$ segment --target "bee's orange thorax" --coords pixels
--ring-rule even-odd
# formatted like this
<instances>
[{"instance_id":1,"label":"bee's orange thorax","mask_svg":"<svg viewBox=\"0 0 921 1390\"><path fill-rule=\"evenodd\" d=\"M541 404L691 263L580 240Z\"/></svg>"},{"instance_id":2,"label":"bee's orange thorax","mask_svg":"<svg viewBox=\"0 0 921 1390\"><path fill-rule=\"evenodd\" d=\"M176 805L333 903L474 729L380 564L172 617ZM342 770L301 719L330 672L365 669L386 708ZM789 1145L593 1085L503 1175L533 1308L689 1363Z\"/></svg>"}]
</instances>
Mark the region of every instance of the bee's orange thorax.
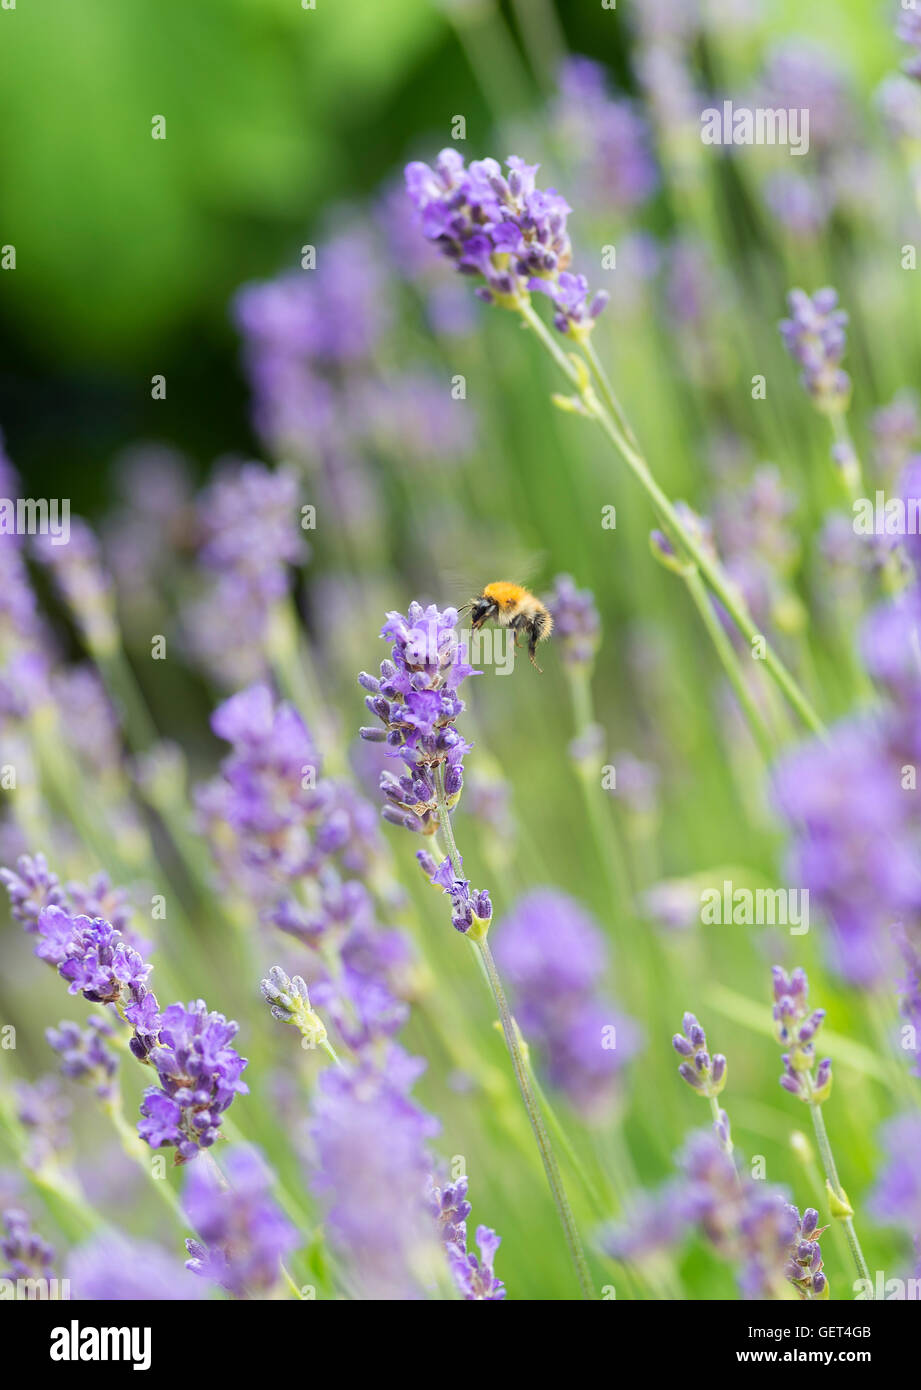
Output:
<instances>
[{"instance_id":1,"label":"bee's orange thorax","mask_svg":"<svg viewBox=\"0 0 921 1390\"><path fill-rule=\"evenodd\" d=\"M509 581L496 581L485 586L483 593L484 597L494 600L501 609L512 608L520 602L523 595L527 592L522 586Z\"/></svg>"}]
</instances>

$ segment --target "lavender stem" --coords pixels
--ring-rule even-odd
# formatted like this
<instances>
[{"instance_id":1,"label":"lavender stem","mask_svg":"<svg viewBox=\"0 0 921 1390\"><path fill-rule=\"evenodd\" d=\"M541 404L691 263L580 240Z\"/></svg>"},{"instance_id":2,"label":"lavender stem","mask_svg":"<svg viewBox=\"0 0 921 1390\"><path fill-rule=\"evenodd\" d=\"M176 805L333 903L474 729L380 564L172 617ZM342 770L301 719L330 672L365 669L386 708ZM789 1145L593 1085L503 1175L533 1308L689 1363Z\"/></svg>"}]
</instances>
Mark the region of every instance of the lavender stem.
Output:
<instances>
[{"instance_id":1,"label":"lavender stem","mask_svg":"<svg viewBox=\"0 0 921 1390\"><path fill-rule=\"evenodd\" d=\"M485 935L472 942L492 993L517 1082L529 1119L584 1299L594 1300L594 1293L581 1241L546 1125L532 1086L520 1036L510 1010L504 988ZM459 879L463 876L462 862L455 840L445 793L443 766L439 766L434 780L439 822L453 870Z\"/></svg>"},{"instance_id":2,"label":"lavender stem","mask_svg":"<svg viewBox=\"0 0 921 1390\"><path fill-rule=\"evenodd\" d=\"M774 758L771 734L760 713L745 680L738 658L726 632L713 608L703 582L696 569L683 576L686 587L708 632L742 708L755 742L767 765L771 764Z\"/></svg>"},{"instance_id":3,"label":"lavender stem","mask_svg":"<svg viewBox=\"0 0 921 1390\"><path fill-rule=\"evenodd\" d=\"M682 521L670 500L655 480L644 457L624 434L607 408L591 388L586 367L581 374L554 341L545 325L530 303L522 302L518 307L524 321L532 330L577 391L585 411L597 422L647 493L654 507L669 531L678 537L742 633L750 642L761 636L724 577L719 564L710 559ZM766 666L806 726L817 734L824 736L824 726L795 679L768 643L764 657Z\"/></svg>"},{"instance_id":4,"label":"lavender stem","mask_svg":"<svg viewBox=\"0 0 921 1390\"><path fill-rule=\"evenodd\" d=\"M839 1203L849 1207L849 1202L841 1186L823 1116L821 1104L815 1103L809 1105L811 1113L817 1144L829 1187ZM872 1300L874 1287L856 1229L851 1215L843 1217L843 1223L848 1243L857 1268L860 1279L865 1280L866 1296Z\"/></svg>"}]
</instances>

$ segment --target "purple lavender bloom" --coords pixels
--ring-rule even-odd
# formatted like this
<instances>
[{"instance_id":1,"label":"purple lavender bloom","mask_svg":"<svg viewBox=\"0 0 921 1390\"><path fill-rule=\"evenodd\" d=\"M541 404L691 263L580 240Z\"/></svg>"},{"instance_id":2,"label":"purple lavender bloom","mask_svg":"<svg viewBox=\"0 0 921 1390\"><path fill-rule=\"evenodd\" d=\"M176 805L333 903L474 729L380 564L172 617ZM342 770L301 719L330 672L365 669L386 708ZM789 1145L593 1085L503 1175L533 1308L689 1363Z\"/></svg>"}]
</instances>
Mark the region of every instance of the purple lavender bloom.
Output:
<instances>
[{"instance_id":1,"label":"purple lavender bloom","mask_svg":"<svg viewBox=\"0 0 921 1390\"><path fill-rule=\"evenodd\" d=\"M26 1131L27 1145L25 1164L29 1169L38 1171L47 1165L55 1165L59 1156L69 1149L71 1141L69 1122L71 1103L64 1094L58 1077L52 1073L42 1077L32 1085L20 1082L15 1085L16 1118Z\"/></svg>"},{"instance_id":2,"label":"purple lavender bloom","mask_svg":"<svg viewBox=\"0 0 921 1390\"><path fill-rule=\"evenodd\" d=\"M176 1146L178 1163L194 1157L199 1149L211 1147L219 1136L222 1116L237 1094L248 1094L248 1086L239 1078L248 1063L230 1044L238 1031L238 1025L215 1012L209 1012L204 1000L196 1000L187 1007L177 1003L169 1006L163 1013L159 1031L159 1042L151 1048L148 1060L158 1073L161 1089L150 1087L144 1094L138 1131L151 1147Z\"/></svg>"},{"instance_id":3,"label":"purple lavender bloom","mask_svg":"<svg viewBox=\"0 0 921 1390\"><path fill-rule=\"evenodd\" d=\"M93 918L73 911L72 900L81 899L96 907L100 892L117 903L120 899L116 892L109 894L108 878L101 874L88 889L72 884L73 896L71 902L59 891L57 877L49 872L41 855L32 860L23 855L18 864L19 874L4 870L4 881L14 905L14 910L27 929L39 937L34 954L56 968L69 985L69 993L81 993L89 1001L116 1005L123 1016L130 1016L131 1008L139 1004L148 993L145 982L150 969L137 949L117 928L101 917ZM43 897L47 905L38 907Z\"/></svg>"},{"instance_id":4,"label":"purple lavender bloom","mask_svg":"<svg viewBox=\"0 0 921 1390\"><path fill-rule=\"evenodd\" d=\"M884 79L876 90L875 102L888 132L892 138L909 142L921 141L921 93L915 83L900 75L893 74Z\"/></svg>"},{"instance_id":5,"label":"purple lavender bloom","mask_svg":"<svg viewBox=\"0 0 921 1390\"><path fill-rule=\"evenodd\" d=\"M151 968L132 947L125 942L120 932L104 919L73 915L59 906L52 905L42 909L38 919L39 942L35 954L55 966L68 984L70 994L82 993L89 1002L132 1004L146 992L146 980Z\"/></svg>"},{"instance_id":6,"label":"purple lavender bloom","mask_svg":"<svg viewBox=\"0 0 921 1390\"><path fill-rule=\"evenodd\" d=\"M671 1252L683 1242L688 1229L688 1210L683 1188L678 1182L670 1182L654 1193L640 1192L632 1201L626 1218L606 1227L599 1235L599 1246L610 1258L620 1261L635 1263L654 1258L664 1252Z\"/></svg>"},{"instance_id":7,"label":"purple lavender bloom","mask_svg":"<svg viewBox=\"0 0 921 1390\"><path fill-rule=\"evenodd\" d=\"M441 1238L446 1246L454 1244L466 1252L467 1244L467 1233L466 1220L472 1210L471 1205L467 1199L468 1181L467 1176L462 1176L454 1183L447 1184L441 1189L430 1178L427 1198L431 1214L435 1220Z\"/></svg>"},{"instance_id":8,"label":"purple lavender bloom","mask_svg":"<svg viewBox=\"0 0 921 1390\"><path fill-rule=\"evenodd\" d=\"M789 975L779 966L773 966L773 1015L775 1035L779 1043L790 1050L782 1055L785 1069L779 1082L785 1089L810 1104L819 1104L827 1098L831 1088L831 1061L826 1058L820 1062L813 1077L815 1062L815 1038L825 1018L825 1009L811 1010L808 1003L808 981L804 970L797 968Z\"/></svg>"},{"instance_id":9,"label":"purple lavender bloom","mask_svg":"<svg viewBox=\"0 0 921 1390\"><path fill-rule=\"evenodd\" d=\"M51 702L51 693L49 681L50 661L47 652L36 646L13 650L0 674L0 719L23 721L33 712Z\"/></svg>"},{"instance_id":10,"label":"purple lavender bloom","mask_svg":"<svg viewBox=\"0 0 921 1390\"><path fill-rule=\"evenodd\" d=\"M698 327L703 324L718 302L718 287L715 268L708 248L700 242L686 237L678 237L669 246L666 291L666 308L669 316L679 328Z\"/></svg>"},{"instance_id":11,"label":"purple lavender bloom","mask_svg":"<svg viewBox=\"0 0 921 1390\"><path fill-rule=\"evenodd\" d=\"M551 889L539 889L522 897L505 920L496 946L496 958L508 981L524 1033L542 1055L550 1083L564 1092L573 1107L589 1121L604 1119L617 1099L621 1070L640 1048L640 1032L634 1021L621 1015L597 989L605 968L605 943L599 928L579 904L565 894Z\"/></svg>"},{"instance_id":12,"label":"purple lavender bloom","mask_svg":"<svg viewBox=\"0 0 921 1390\"><path fill-rule=\"evenodd\" d=\"M466 808L471 815L488 827L498 840L507 844L515 838L516 826L510 788L506 781L494 778L489 774L475 773L466 783Z\"/></svg>"},{"instance_id":13,"label":"purple lavender bloom","mask_svg":"<svg viewBox=\"0 0 921 1390\"><path fill-rule=\"evenodd\" d=\"M790 1255L785 1271L786 1277L794 1286L803 1300L828 1298L828 1282L823 1270L823 1259L819 1241L827 1227L818 1227L818 1211L807 1207L801 1219L797 1208L793 1207L798 1225L792 1236L790 1247Z\"/></svg>"},{"instance_id":14,"label":"purple lavender bloom","mask_svg":"<svg viewBox=\"0 0 921 1390\"><path fill-rule=\"evenodd\" d=\"M186 1244L190 1258L185 1265L192 1273L216 1283L237 1297L266 1295L279 1280L279 1263L301 1242L297 1231L284 1215L271 1196L272 1175L261 1155L252 1148L230 1149L224 1160L229 1185L223 1185L215 1174L203 1164L194 1164L187 1179L183 1199L185 1211L200 1239L187 1239Z\"/></svg>"},{"instance_id":15,"label":"purple lavender bloom","mask_svg":"<svg viewBox=\"0 0 921 1390\"><path fill-rule=\"evenodd\" d=\"M312 978L312 995L354 1048L391 1035L405 1022L406 1008L400 995L410 956L403 936L378 928L372 895L362 880L379 862L381 847L376 811L346 781L318 778L320 759L307 728L291 705L276 704L268 687L259 685L235 695L216 710L212 722L215 733L231 742L232 751L222 764L222 780L199 792L199 808L211 821L210 833L224 879L260 905L262 917L315 951L338 957L342 968L328 977Z\"/></svg>"},{"instance_id":16,"label":"purple lavender bloom","mask_svg":"<svg viewBox=\"0 0 921 1390\"><path fill-rule=\"evenodd\" d=\"M871 418L870 427L873 443L873 456L878 474L885 483L891 484L908 462L909 458L921 435L921 414L916 393L908 389L897 394L890 403L876 411ZM921 92L917 97L921 105Z\"/></svg>"},{"instance_id":17,"label":"purple lavender bloom","mask_svg":"<svg viewBox=\"0 0 921 1390\"><path fill-rule=\"evenodd\" d=\"M767 207L783 228L795 238L804 241L811 241L817 238L829 221L833 208L827 188L814 177L810 178L788 171L777 171L765 180L763 192Z\"/></svg>"},{"instance_id":18,"label":"purple lavender bloom","mask_svg":"<svg viewBox=\"0 0 921 1390\"><path fill-rule=\"evenodd\" d=\"M590 333L594 320L603 308L607 297L599 294L589 303L585 278L570 273L572 250L566 227L570 207L555 189L541 190L534 183L538 165L529 165L515 155L507 160L507 177L493 158L475 161L467 168L458 150L444 149L431 167L421 162L410 163L405 170L407 193L421 216L422 231L462 273L480 278L484 282L477 294L487 302L515 308L526 302L529 290L548 294L556 306L555 327L581 341Z\"/></svg>"},{"instance_id":19,"label":"purple lavender bloom","mask_svg":"<svg viewBox=\"0 0 921 1390\"><path fill-rule=\"evenodd\" d=\"M38 558L48 566L63 597L78 624L91 651L106 654L114 651L118 642L112 583L104 568L99 544L90 527L81 518L72 518L67 543L59 546L50 534L39 534L34 537L34 549Z\"/></svg>"},{"instance_id":20,"label":"purple lavender bloom","mask_svg":"<svg viewBox=\"0 0 921 1390\"><path fill-rule=\"evenodd\" d=\"M119 766L122 749L117 715L94 668L88 664L60 669L52 675L51 688L54 699L62 715L62 726L69 742L79 756L82 763L92 774L99 775L111 772Z\"/></svg>"},{"instance_id":21,"label":"purple lavender bloom","mask_svg":"<svg viewBox=\"0 0 921 1390\"><path fill-rule=\"evenodd\" d=\"M810 741L784 758L773 775L776 804L793 830L789 877L809 890L812 910L820 909L834 924L834 964L850 982L866 987L891 979L894 963L890 927L900 921L914 936L921 920L921 883L916 869L921 823L914 798L903 787L904 768L917 765L919 749L915 712L921 680L913 655L918 627L917 601L909 593L896 604L885 604L872 613L863 631L863 655L872 676L885 690L887 699L873 715L864 715L834 725L826 742Z\"/></svg>"},{"instance_id":22,"label":"purple lavender bloom","mask_svg":"<svg viewBox=\"0 0 921 1390\"><path fill-rule=\"evenodd\" d=\"M62 906L66 899L57 877L49 868L44 854L38 853L33 857L24 854L17 860L16 871L0 867L0 878L9 896L11 915L31 933L38 933L38 919L43 908L51 905Z\"/></svg>"},{"instance_id":23,"label":"purple lavender bloom","mask_svg":"<svg viewBox=\"0 0 921 1390\"><path fill-rule=\"evenodd\" d=\"M850 79L830 55L827 47L794 38L775 47L769 56L753 104L783 110L809 110L809 143L818 152L847 146L855 134L855 104Z\"/></svg>"},{"instance_id":24,"label":"purple lavender bloom","mask_svg":"<svg viewBox=\"0 0 921 1390\"><path fill-rule=\"evenodd\" d=\"M900 997L899 1002L900 1012L910 1025L913 1031L915 1059L914 1065L915 1075L921 1076L921 954L906 930L902 928L895 934L904 964L904 974L897 984Z\"/></svg>"},{"instance_id":25,"label":"purple lavender bloom","mask_svg":"<svg viewBox=\"0 0 921 1390\"><path fill-rule=\"evenodd\" d=\"M373 442L412 466L428 471L435 465L454 465L470 457L476 446L476 418L469 402L453 401L444 381L433 373L409 371L394 377L364 383L357 404Z\"/></svg>"},{"instance_id":26,"label":"purple lavender bloom","mask_svg":"<svg viewBox=\"0 0 921 1390\"><path fill-rule=\"evenodd\" d=\"M337 864L344 873L364 875L379 858L381 847L375 811L350 785L337 779L320 779L321 759L313 740L296 709L286 702L276 703L267 686L259 684L237 694L216 709L211 719L215 734L231 743L233 750L221 765L222 779L196 791L200 817L210 824L215 853L229 883L239 882L242 865L249 894L286 914L285 930L303 917L303 909L286 901L280 910L278 904L298 877L315 876ZM360 893L360 889L348 887L342 891Z\"/></svg>"},{"instance_id":27,"label":"purple lavender bloom","mask_svg":"<svg viewBox=\"0 0 921 1390\"><path fill-rule=\"evenodd\" d=\"M900 39L913 47L917 51L903 63L903 69L910 77L921 80L921 12L916 9L907 9L902 7L897 24L897 34Z\"/></svg>"},{"instance_id":28,"label":"purple lavender bloom","mask_svg":"<svg viewBox=\"0 0 921 1390\"><path fill-rule=\"evenodd\" d=\"M248 579L254 586L274 598L287 591L288 584L284 566L302 564L308 552L300 527L300 484L293 470L273 470L255 461L224 469L201 495L198 510L203 536L201 558L203 564L218 573L233 572Z\"/></svg>"},{"instance_id":29,"label":"purple lavender bloom","mask_svg":"<svg viewBox=\"0 0 921 1390\"><path fill-rule=\"evenodd\" d=\"M756 622L760 624L775 623L783 629L795 624L801 607L790 587L789 578L797 563L799 549L791 519L797 503L796 497L785 484L778 469L763 464L743 481L729 480L722 482L713 509L713 530L717 549L731 578Z\"/></svg>"},{"instance_id":30,"label":"purple lavender bloom","mask_svg":"<svg viewBox=\"0 0 921 1390\"><path fill-rule=\"evenodd\" d=\"M113 460L112 474L119 501L103 526L103 546L114 580L119 607L129 607L131 619L148 620L161 611L164 591L169 590L178 554L186 550L194 532L190 462L177 450L164 444L142 441L120 451Z\"/></svg>"},{"instance_id":31,"label":"purple lavender bloom","mask_svg":"<svg viewBox=\"0 0 921 1390\"><path fill-rule=\"evenodd\" d=\"M449 1265L458 1288L466 1301L502 1301L506 1295L504 1283L496 1278L494 1271L494 1261L501 1239L494 1231L484 1225L479 1225L476 1232L476 1239L480 1254L479 1260L474 1254L462 1251L455 1245L448 1245L447 1250Z\"/></svg>"},{"instance_id":32,"label":"purple lavender bloom","mask_svg":"<svg viewBox=\"0 0 921 1390\"><path fill-rule=\"evenodd\" d=\"M563 63L558 76L559 98L554 108L552 125L558 131L567 151L574 151L581 203L591 205L608 215L611 209L627 213L647 200L658 186L658 173L651 151L650 131L646 122L630 101L611 98L607 92L605 68L588 58L573 56Z\"/></svg>"},{"instance_id":33,"label":"purple lavender bloom","mask_svg":"<svg viewBox=\"0 0 921 1390\"><path fill-rule=\"evenodd\" d=\"M66 1265L73 1298L88 1301L186 1301L203 1298L205 1287L187 1272L179 1262L157 1245L129 1240L113 1231L99 1236L72 1252Z\"/></svg>"},{"instance_id":34,"label":"purple lavender bloom","mask_svg":"<svg viewBox=\"0 0 921 1390\"><path fill-rule=\"evenodd\" d=\"M356 1297L395 1301L421 1298L442 1258L428 1203L430 1161L426 1145L439 1126L408 1095L424 1064L392 1044L382 1069L365 1062L356 1067L328 1070L319 1078L311 1130L315 1162L314 1188L325 1208L328 1235Z\"/></svg>"},{"instance_id":35,"label":"purple lavender bloom","mask_svg":"<svg viewBox=\"0 0 921 1390\"><path fill-rule=\"evenodd\" d=\"M53 1247L32 1230L29 1215L18 1208L8 1208L2 1212L2 1221L5 1233L0 1239L0 1278L13 1281L32 1279L50 1279L54 1276L53 1265L55 1254Z\"/></svg>"},{"instance_id":36,"label":"purple lavender bloom","mask_svg":"<svg viewBox=\"0 0 921 1390\"><path fill-rule=\"evenodd\" d=\"M492 906L487 890L471 890L469 880L456 878L450 858L446 858L438 865L426 851L417 851L417 859L432 883L450 897L452 902L452 925L463 934L470 934L474 938L482 938L488 930L492 916Z\"/></svg>"},{"instance_id":37,"label":"purple lavender bloom","mask_svg":"<svg viewBox=\"0 0 921 1390\"><path fill-rule=\"evenodd\" d=\"M106 1099L115 1094L116 1086L115 1078L118 1068L118 1059L105 1040L114 1036L114 1029L103 1019L91 1016L86 1029L71 1021L64 1021L56 1028L47 1028L45 1036L53 1050L60 1055L62 1074L72 1079L91 1085L99 1098Z\"/></svg>"},{"instance_id":38,"label":"purple lavender bloom","mask_svg":"<svg viewBox=\"0 0 921 1390\"><path fill-rule=\"evenodd\" d=\"M874 1218L882 1224L896 1226L916 1235L921 1232L921 1169L918 1164L918 1155L921 1150L921 1117L916 1113L908 1113L891 1119L881 1129L881 1140L886 1153L886 1161L881 1169L869 1198L868 1207Z\"/></svg>"},{"instance_id":39,"label":"purple lavender bloom","mask_svg":"<svg viewBox=\"0 0 921 1390\"><path fill-rule=\"evenodd\" d=\"M700 920L701 901L699 884L694 880L689 878L672 878L654 884L642 894L641 903L644 912L655 925L669 932L691 930Z\"/></svg>"},{"instance_id":40,"label":"purple lavender bloom","mask_svg":"<svg viewBox=\"0 0 921 1390\"><path fill-rule=\"evenodd\" d=\"M819 409L827 414L846 410L851 388L850 378L840 365L846 346L845 327L848 321L847 313L839 308L837 292L831 288L818 289L812 297L800 289L794 289L787 295L790 317L781 321L779 327L787 351L802 368L801 382Z\"/></svg>"},{"instance_id":41,"label":"purple lavender bloom","mask_svg":"<svg viewBox=\"0 0 921 1390\"><path fill-rule=\"evenodd\" d=\"M371 354L390 318L383 269L369 230L355 226L316 248L316 268L284 275L242 287L236 298L233 314L251 353L261 353L268 357L299 359L326 365L348 365Z\"/></svg>"},{"instance_id":42,"label":"purple lavender bloom","mask_svg":"<svg viewBox=\"0 0 921 1390\"><path fill-rule=\"evenodd\" d=\"M685 1212L718 1254L735 1264L742 1296L750 1300L779 1298L785 1278L793 1282L801 1299L811 1295L801 1286L813 1277L794 1259L802 1244L803 1224L796 1209L789 1204L782 1190L751 1179L738 1172L733 1161L713 1133L698 1132L690 1136L679 1159L687 1181L682 1196ZM803 1221L809 1230L812 1221L808 1211ZM810 1252L809 1265L813 1265L815 1254Z\"/></svg>"},{"instance_id":43,"label":"purple lavender bloom","mask_svg":"<svg viewBox=\"0 0 921 1390\"><path fill-rule=\"evenodd\" d=\"M102 917L112 925L139 954L144 955L149 949L149 944L142 941L132 929L134 910L128 890L120 886L113 885L107 873L99 871L85 884L68 880L66 887L68 901L75 913L93 918Z\"/></svg>"},{"instance_id":44,"label":"purple lavender bloom","mask_svg":"<svg viewBox=\"0 0 921 1390\"><path fill-rule=\"evenodd\" d=\"M623 803L629 814L639 821L652 822L657 820L659 808L658 792L661 779L660 769L651 762L640 759L625 748L614 753L612 761L615 771L615 780L609 789L612 796Z\"/></svg>"},{"instance_id":45,"label":"purple lavender bloom","mask_svg":"<svg viewBox=\"0 0 921 1390\"><path fill-rule=\"evenodd\" d=\"M405 1025L408 1015L408 1005L395 994L394 963L384 952L369 953L363 960L357 952L358 969L347 963L336 980L320 979L313 986L315 1002L334 1023L348 1046L356 1053L373 1052L381 1042L395 1035ZM355 946L355 936L349 936L342 949L343 960L347 962ZM384 934L376 930L368 936L379 944ZM401 951L405 951L406 942L399 933L389 933L401 943Z\"/></svg>"},{"instance_id":46,"label":"purple lavender bloom","mask_svg":"<svg viewBox=\"0 0 921 1390\"><path fill-rule=\"evenodd\" d=\"M255 462L225 466L197 501L197 523L201 538L200 561L213 578L210 589L186 610L185 621L192 656L215 672L223 681L236 685L264 674L268 666L267 644L274 606L287 595L291 587L291 567L304 563L309 553L300 525L300 484L294 470L273 470Z\"/></svg>"},{"instance_id":47,"label":"purple lavender bloom","mask_svg":"<svg viewBox=\"0 0 921 1390\"><path fill-rule=\"evenodd\" d=\"M283 274L272 280L244 286L234 300L234 318L244 340L244 360L254 397L254 414L257 431L277 455L303 457L327 450L342 436L337 379L340 370L371 356L391 318L385 268L371 232L365 227L349 228L316 249L316 268Z\"/></svg>"},{"instance_id":48,"label":"purple lavender bloom","mask_svg":"<svg viewBox=\"0 0 921 1390\"><path fill-rule=\"evenodd\" d=\"M572 577L566 574L556 576L554 591L545 599L554 621L554 631L564 664L574 668L591 666L601 638L601 623L593 593L587 589L578 589Z\"/></svg>"},{"instance_id":49,"label":"purple lavender bloom","mask_svg":"<svg viewBox=\"0 0 921 1390\"><path fill-rule=\"evenodd\" d=\"M232 744L233 751L222 763L222 773L231 793L225 807L229 823L240 832L259 837L271 837L297 823L314 804L314 788L320 763L319 754L297 709L285 702L276 705L269 687L260 683L231 697L215 709L210 723L216 735Z\"/></svg>"},{"instance_id":50,"label":"purple lavender bloom","mask_svg":"<svg viewBox=\"0 0 921 1390\"><path fill-rule=\"evenodd\" d=\"M358 682L367 693L365 705L384 727L361 729L361 737L384 743L389 756L402 759L407 769L403 776L382 773L381 788L387 800L383 817L410 830L431 833L437 812L435 778L443 777L448 807L453 807L459 798L463 780L463 757L470 747L456 729L456 721L466 706L457 691L465 678L476 673L467 662L467 645L457 640L458 612L453 607L440 611L433 604L425 609L413 601L406 616L391 611L380 635L393 643L391 657L381 663L380 678L362 672Z\"/></svg>"},{"instance_id":51,"label":"purple lavender bloom","mask_svg":"<svg viewBox=\"0 0 921 1390\"><path fill-rule=\"evenodd\" d=\"M708 1049L705 1032L693 1014L685 1013L683 1020L683 1032L675 1035L672 1040L673 1049L684 1059L678 1069L679 1074L691 1088L708 1098L718 1096L725 1086L727 1078L727 1064L724 1054L711 1055Z\"/></svg>"}]
</instances>

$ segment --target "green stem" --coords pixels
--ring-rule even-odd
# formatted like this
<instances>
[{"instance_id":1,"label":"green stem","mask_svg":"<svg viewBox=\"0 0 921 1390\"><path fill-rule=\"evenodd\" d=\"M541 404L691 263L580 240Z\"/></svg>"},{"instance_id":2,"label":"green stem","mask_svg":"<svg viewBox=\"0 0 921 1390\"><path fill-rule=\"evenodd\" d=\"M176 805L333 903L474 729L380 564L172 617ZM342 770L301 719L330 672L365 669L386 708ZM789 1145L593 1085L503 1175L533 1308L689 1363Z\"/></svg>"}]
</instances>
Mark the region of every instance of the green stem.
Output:
<instances>
[{"instance_id":1,"label":"green stem","mask_svg":"<svg viewBox=\"0 0 921 1390\"><path fill-rule=\"evenodd\" d=\"M705 587L697 570L693 569L683 575L685 584L711 639L739 701L756 744L768 765L774 760L773 741L769 730L759 710L743 673L738 657L724 628L713 608Z\"/></svg>"},{"instance_id":2,"label":"green stem","mask_svg":"<svg viewBox=\"0 0 921 1390\"><path fill-rule=\"evenodd\" d=\"M532 1085L521 1038L511 1014L501 979L487 941L485 935L471 941L493 997L521 1096L525 1106L547 1179L559 1216L584 1300L594 1300L594 1293L581 1241L550 1138ZM463 866L454 836L444 786L443 766L438 766L434 778L439 824L455 876L463 878Z\"/></svg>"},{"instance_id":3,"label":"green stem","mask_svg":"<svg viewBox=\"0 0 921 1390\"><path fill-rule=\"evenodd\" d=\"M732 618L748 641L764 640L716 560L708 554L684 523L666 494L655 480L628 427L626 433L616 422L616 415L597 396L591 386L587 369L582 362L582 371L570 360L551 336L547 327L528 301L522 301L518 307L525 324L532 330L577 392L585 413L596 421L649 497L655 509L670 532L678 538ZM786 666L765 640L765 665L805 725L815 733L824 736L824 727L813 707Z\"/></svg>"},{"instance_id":4,"label":"green stem","mask_svg":"<svg viewBox=\"0 0 921 1390\"><path fill-rule=\"evenodd\" d=\"M842 411L830 414L830 421L835 444L839 446L845 460L839 465L842 482L849 499L852 503L863 495L864 489L861 466L845 416Z\"/></svg>"},{"instance_id":5,"label":"green stem","mask_svg":"<svg viewBox=\"0 0 921 1390\"><path fill-rule=\"evenodd\" d=\"M592 837L611 901L611 906L618 902L632 902L631 877L625 851L617 828L601 803L603 792L597 781L597 773L578 760L575 766ZM585 736L595 721L589 673L584 667L570 669L567 673L572 706L576 741Z\"/></svg>"},{"instance_id":6,"label":"green stem","mask_svg":"<svg viewBox=\"0 0 921 1390\"><path fill-rule=\"evenodd\" d=\"M472 943L484 967L498 1012L503 1032L521 1094L529 1117L536 1142L580 1285L584 1299L593 1300L594 1293L581 1242L547 1129L531 1083L528 1069L500 977L487 941L484 937Z\"/></svg>"},{"instance_id":7,"label":"green stem","mask_svg":"<svg viewBox=\"0 0 921 1390\"><path fill-rule=\"evenodd\" d=\"M810 1107L817 1144L828 1183L839 1202L849 1206L848 1200L840 1183L820 1104L811 1103ZM874 1287L851 1215L842 1219L848 1243L857 1268L860 1279L866 1281L867 1297L872 1299Z\"/></svg>"},{"instance_id":8,"label":"green stem","mask_svg":"<svg viewBox=\"0 0 921 1390\"><path fill-rule=\"evenodd\" d=\"M104 682L116 705L121 705L122 723L130 746L136 755L148 750L156 743L158 734L146 702L125 652L120 643L101 651L98 647L92 652L102 674Z\"/></svg>"},{"instance_id":9,"label":"green stem","mask_svg":"<svg viewBox=\"0 0 921 1390\"><path fill-rule=\"evenodd\" d=\"M603 1221L609 1215L609 1209L597 1187L574 1148L554 1108L548 1100L540 1084L531 1061L529 1048L525 1045L523 1051L529 1078L539 1106L546 1114L561 1148L590 1201L598 1218ZM513 1019L513 1024L519 1033L517 1022Z\"/></svg>"},{"instance_id":10,"label":"green stem","mask_svg":"<svg viewBox=\"0 0 921 1390\"><path fill-rule=\"evenodd\" d=\"M126 1155L142 1170L183 1230L189 1229L189 1222L184 1214L177 1194L165 1178L159 1179L154 1176L149 1163L150 1151L133 1126L126 1120L121 1108L121 1097L117 1095L102 1102L103 1109L111 1121Z\"/></svg>"},{"instance_id":11,"label":"green stem","mask_svg":"<svg viewBox=\"0 0 921 1390\"><path fill-rule=\"evenodd\" d=\"M546 94L552 94L562 58L566 50L565 39L552 0L512 0L512 4L527 56Z\"/></svg>"}]
</instances>

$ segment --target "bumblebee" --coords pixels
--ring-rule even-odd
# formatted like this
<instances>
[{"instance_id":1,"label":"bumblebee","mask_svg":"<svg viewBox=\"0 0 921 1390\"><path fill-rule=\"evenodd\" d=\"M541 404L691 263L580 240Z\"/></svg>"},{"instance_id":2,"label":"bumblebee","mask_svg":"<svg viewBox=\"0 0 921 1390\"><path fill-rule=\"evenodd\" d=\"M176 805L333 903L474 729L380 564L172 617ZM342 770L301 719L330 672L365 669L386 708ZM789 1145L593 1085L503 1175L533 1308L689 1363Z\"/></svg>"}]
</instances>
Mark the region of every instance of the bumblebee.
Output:
<instances>
[{"instance_id":1,"label":"bumblebee","mask_svg":"<svg viewBox=\"0 0 921 1390\"><path fill-rule=\"evenodd\" d=\"M553 627L553 618L545 605L523 586L509 581L496 581L486 585L480 593L467 606L471 613L471 625L477 631L486 621L493 621L514 631L516 647L520 633L527 637L529 659L537 670L542 671L536 660L536 644L549 638Z\"/></svg>"}]
</instances>

